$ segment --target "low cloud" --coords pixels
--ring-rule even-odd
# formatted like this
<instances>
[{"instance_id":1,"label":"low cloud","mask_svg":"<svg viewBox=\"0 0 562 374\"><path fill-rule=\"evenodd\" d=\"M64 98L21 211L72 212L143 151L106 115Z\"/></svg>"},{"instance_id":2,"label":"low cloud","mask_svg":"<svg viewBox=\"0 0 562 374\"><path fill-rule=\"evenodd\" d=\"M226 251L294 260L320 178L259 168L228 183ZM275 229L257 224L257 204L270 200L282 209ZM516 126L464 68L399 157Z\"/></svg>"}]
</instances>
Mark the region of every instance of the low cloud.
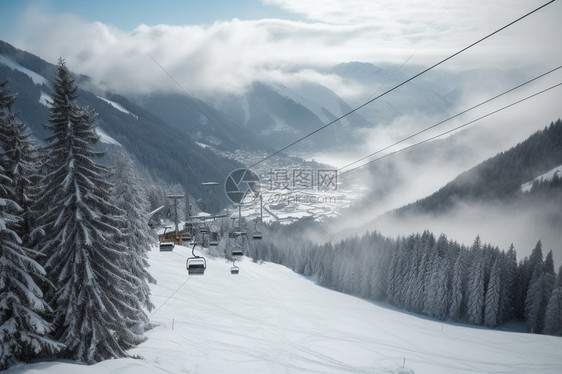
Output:
<instances>
[{"instance_id":1,"label":"low cloud","mask_svg":"<svg viewBox=\"0 0 562 374\"><path fill-rule=\"evenodd\" d=\"M512 243L518 253L518 259L529 256L536 243L541 240L544 254L552 250L556 264L562 264L562 232L559 228L562 221L562 215L558 208L549 201L543 201L530 207L523 208L514 206L508 206L497 203L473 204L459 203L450 212L440 216L428 215L411 215L399 218L383 217L374 222L373 226L382 233L390 236L407 235L413 232L421 232L427 229L437 235L444 233L450 239L466 245L471 245L478 234L483 243L489 243L506 251Z\"/></svg>"},{"instance_id":2,"label":"low cloud","mask_svg":"<svg viewBox=\"0 0 562 374\"><path fill-rule=\"evenodd\" d=\"M266 19L249 21L234 19L209 25L157 26L140 25L131 32L125 32L98 22L88 22L69 14L51 14L45 4L29 6L23 17L15 44L54 63L62 55L72 70L92 77L101 87L120 93L181 90L179 85L198 96L215 92L242 92L255 80L287 83L298 79L328 84L337 94L354 96L349 87L323 73L322 69L341 62L356 61L375 63L401 63L414 53L411 63L428 66L489 32L491 25L501 25L530 9L527 1L503 2L496 4L465 2L450 4L420 2L324 1L320 3L285 0L272 0L267 2L306 17L305 21ZM464 66L497 65L504 63L517 66L540 63L550 56L561 57L559 23L553 21L555 12L545 11L528 21L531 26L541 22L541 27L524 27L516 29L455 62Z\"/></svg>"}]
</instances>

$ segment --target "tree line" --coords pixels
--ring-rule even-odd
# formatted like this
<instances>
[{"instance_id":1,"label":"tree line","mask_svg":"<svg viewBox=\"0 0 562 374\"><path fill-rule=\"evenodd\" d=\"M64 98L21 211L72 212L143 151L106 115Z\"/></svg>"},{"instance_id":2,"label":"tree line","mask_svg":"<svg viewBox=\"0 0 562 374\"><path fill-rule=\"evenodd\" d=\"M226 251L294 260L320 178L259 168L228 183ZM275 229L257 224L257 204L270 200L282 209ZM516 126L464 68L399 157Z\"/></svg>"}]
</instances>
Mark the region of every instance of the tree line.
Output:
<instances>
[{"instance_id":1,"label":"tree line","mask_svg":"<svg viewBox=\"0 0 562 374\"><path fill-rule=\"evenodd\" d=\"M443 320L457 321L475 325L495 327L511 320L523 320L529 332L562 336L562 267L555 273L552 251L543 256L542 243L538 241L530 256L518 262L516 252L512 245L507 251L485 244L477 237L471 246L462 245L441 234L437 239L430 231L392 239L373 232L339 241L322 244L305 243L301 229L275 225L268 230L265 241L250 248L250 255L257 261L269 261L288 266L296 272L311 277L319 284L348 294L379 301L385 300L401 309Z\"/></svg>"},{"instance_id":2,"label":"tree line","mask_svg":"<svg viewBox=\"0 0 562 374\"><path fill-rule=\"evenodd\" d=\"M11 111L17 95L9 91L7 81L0 84L0 371L18 362L47 357L64 358L93 363L109 358L126 357L126 351L145 340L144 331L150 326L147 312L153 308L148 283L156 281L148 272L147 252L155 239L148 226L148 201L132 161L124 155L119 156L114 167L103 166L98 160L104 155L94 149L99 137L96 132L95 114L91 109L77 105L78 87L64 61L60 58L49 107L50 117L44 128L48 136L43 147L35 144L28 126Z\"/></svg>"}]
</instances>

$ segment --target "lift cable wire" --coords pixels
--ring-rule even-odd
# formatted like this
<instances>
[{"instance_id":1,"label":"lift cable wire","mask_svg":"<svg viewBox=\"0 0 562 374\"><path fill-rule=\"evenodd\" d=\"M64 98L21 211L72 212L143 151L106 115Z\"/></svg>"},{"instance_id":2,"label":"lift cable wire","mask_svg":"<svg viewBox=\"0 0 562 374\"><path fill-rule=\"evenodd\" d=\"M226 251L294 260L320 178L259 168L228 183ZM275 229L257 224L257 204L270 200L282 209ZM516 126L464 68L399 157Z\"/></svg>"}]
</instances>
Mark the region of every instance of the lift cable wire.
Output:
<instances>
[{"instance_id":1,"label":"lift cable wire","mask_svg":"<svg viewBox=\"0 0 562 374\"><path fill-rule=\"evenodd\" d=\"M496 30L464 48L407 79L401 83L393 87L346 113L306 135L296 140L284 147L250 166L250 169L281 153L289 148L306 139L348 116L386 95L392 92L415 79L442 64L480 43L504 30L527 17L535 13L556 1L557 0L550 0L550 1L527 13L513 21Z\"/></svg>"},{"instance_id":2,"label":"lift cable wire","mask_svg":"<svg viewBox=\"0 0 562 374\"><path fill-rule=\"evenodd\" d=\"M172 299L172 298L180 289L184 287L187 282L193 277L191 276L189 276L180 286L173 291L173 293L168 296L164 302L149 315L149 318L153 317L168 301Z\"/></svg>"},{"instance_id":3,"label":"lift cable wire","mask_svg":"<svg viewBox=\"0 0 562 374\"><path fill-rule=\"evenodd\" d=\"M343 123L343 125L338 127L330 134L319 144L315 148L315 150L311 153L313 154L317 153L328 141L338 134L347 127L351 123L349 122L358 112L353 112L348 119L348 121ZM407 64L414 55L412 54L398 67L389 75L386 78L379 86L366 100L371 100L403 67Z\"/></svg>"},{"instance_id":4,"label":"lift cable wire","mask_svg":"<svg viewBox=\"0 0 562 374\"><path fill-rule=\"evenodd\" d=\"M398 141L350 163L337 169L342 170L384 151L408 140L429 130L441 125L470 111L488 103L498 98L514 91L545 76L554 72L560 69L562 69L562 65L559 66L531 79L497 95L471 107L460 112L437 123L433 125L421 130Z\"/></svg>"},{"instance_id":5,"label":"lift cable wire","mask_svg":"<svg viewBox=\"0 0 562 374\"><path fill-rule=\"evenodd\" d=\"M551 90L557 87L562 86L562 82L561 82L524 98L484 115L466 123L431 137L416 143L410 145L372 160L368 162L350 169L340 172L340 169L338 169L338 175L340 176L356 170L370 164L387 157L433 140L448 134L465 127L487 117L519 104L525 101Z\"/></svg>"}]
</instances>

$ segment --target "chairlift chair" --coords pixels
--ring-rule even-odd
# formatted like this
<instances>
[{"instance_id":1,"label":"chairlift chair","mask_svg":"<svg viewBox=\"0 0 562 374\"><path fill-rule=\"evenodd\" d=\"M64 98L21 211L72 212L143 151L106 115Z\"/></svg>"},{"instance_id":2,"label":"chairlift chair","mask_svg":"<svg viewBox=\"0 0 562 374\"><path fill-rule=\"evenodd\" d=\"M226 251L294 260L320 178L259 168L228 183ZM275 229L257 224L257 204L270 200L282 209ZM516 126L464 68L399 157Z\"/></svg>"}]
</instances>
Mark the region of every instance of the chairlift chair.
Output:
<instances>
[{"instance_id":1,"label":"chairlift chair","mask_svg":"<svg viewBox=\"0 0 562 374\"><path fill-rule=\"evenodd\" d=\"M261 240L262 238L262 233L260 232L254 232L252 236L252 239L255 240Z\"/></svg>"},{"instance_id":2,"label":"chairlift chair","mask_svg":"<svg viewBox=\"0 0 562 374\"><path fill-rule=\"evenodd\" d=\"M256 218L255 224L254 231L252 235L252 239L255 240L261 240L262 238L262 234L261 232L257 230L258 221Z\"/></svg>"},{"instance_id":3,"label":"chairlift chair","mask_svg":"<svg viewBox=\"0 0 562 374\"><path fill-rule=\"evenodd\" d=\"M173 251L174 246L175 248L175 243L170 239L164 239L160 242L159 247L160 251Z\"/></svg>"},{"instance_id":4,"label":"chairlift chair","mask_svg":"<svg viewBox=\"0 0 562 374\"><path fill-rule=\"evenodd\" d=\"M209 241L209 245L212 246L218 246L219 242L218 233L216 232L212 232L211 235L211 237Z\"/></svg>"},{"instance_id":5,"label":"chairlift chair","mask_svg":"<svg viewBox=\"0 0 562 374\"><path fill-rule=\"evenodd\" d=\"M205 234L209 233L209 229L205 226L203 226L199 228L199 232L202 234Z\"/></svg>"},{"instance_id":6,"label":"chairlift chair","mask_svg":"<svg viewBox=\"0 0 562 374\"><path fill-rule=\"evenodd\" d=\"M204 257L195 255L194 251L196 244L194 244L192 248L192 257L189 257L186 262L186 266L188 273L188 275L204 275L204 271L206 270L206 260Z\"/></svg>"},{"instance_id":7,"label":"chairlift chair","mask_svg":"<svg viewBox=\"0 0 562 374\"><path fill-rule=\"evenodd\" d=\"M233 265L230 269L230 271L232 275L236 275L239 274L239 267L235 265L235 261L233 261Z\"/></svg>"},{"instance_id":8,"label":"chairlift chair","mask_svg":"<svg viewBox=\"0 0 562 374\"><path fill-rule=\"evenodd\" d=\"M231 255L234 257L239 257L243 256L243 249L241 247L235 246L231 251Z\"/></svg>"}]
</instances>

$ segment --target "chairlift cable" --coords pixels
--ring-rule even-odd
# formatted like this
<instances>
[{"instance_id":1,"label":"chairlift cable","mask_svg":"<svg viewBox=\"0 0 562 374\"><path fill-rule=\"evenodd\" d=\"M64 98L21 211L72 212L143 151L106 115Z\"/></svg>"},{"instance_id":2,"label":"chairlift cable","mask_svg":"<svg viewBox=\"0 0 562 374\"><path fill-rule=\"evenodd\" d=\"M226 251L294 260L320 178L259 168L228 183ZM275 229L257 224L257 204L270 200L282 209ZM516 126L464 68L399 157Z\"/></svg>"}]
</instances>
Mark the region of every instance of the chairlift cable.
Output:
<instances>
[{"instance_id":1,"label":"chairlift cable","mask_svg":"<svg viewBox=\"0 0 562 374\"><path fill-rule=\"evenodd\" d=\"M356 170L370 164L387 157L433 140L465 127L487 117L519 104L525 101L551 90L557 87L562 86L562 82L561 82L526 97L510 104L488 113L473 120L451 129L423 140L382 156L348 170L341 172L338 171L338 175L340 176Z\"/></svg>"},{"instance_id":2,"label":"chairlift cable","mask_svg":"<svg viewBox=\"0 0 562 374\"><path fill-rule=\"evenodd\" d=\"M164 302L149 315L149 318L153 317L174 295L193 277L189 276L188 277L175 291L174 289L174 291Z\"/></svg>"},{"instance_id":3,"label":"chairlift cable","mask_svg":"<svg viewBox=\"0 0 562 374\"><path fill-rule=\"evenodd\" d=\"M398 84L353 109L328 123L322 126L273 153L260 160L249 167L250 169L281 153L282 152L304 140L321 131L353 113L401 87L438 66L450 60L469 49L504 30L556 1L557 0L551 0L546 3L525 14L487 35L474 42L451 55Z\"/></svg>"},{"instance_id":4,"label":"chairlift cable","mask_svg":"<svg viewBox=\"0 0 562 374\"><path fill-rule=\"evenodd\" d=\"M373 156L408 140L427 131L443 124L470 111L490 102L498 98L514 91L545 76L554 72L562 68L562 65L559 66L544 73L499 94L480 103L462 111L439 122L404 138L394 143L384 147L370 154L352 162L345 165L339 168L338 167L338 171L349 167L355 164Z\"/></svg>"},{"instance_id":5,"label":"chairlift cable","mask_svg":"<svg viewBox=\"0 0 562 374\"><path fill-rule=\"evenodd\" d=\"M371 100L399 71L407 64L414 55L414 52L398 67L389 75L386 78L379 86L366 100ZM347 122L342 125L343 126L338 127L319 144L315 148L315 150L311 153L313 154L317 153L328 141L339 133L349 125L349 120L355 116L358 112L354 112L350 117Z\"/></svg>"}]
</instances>

